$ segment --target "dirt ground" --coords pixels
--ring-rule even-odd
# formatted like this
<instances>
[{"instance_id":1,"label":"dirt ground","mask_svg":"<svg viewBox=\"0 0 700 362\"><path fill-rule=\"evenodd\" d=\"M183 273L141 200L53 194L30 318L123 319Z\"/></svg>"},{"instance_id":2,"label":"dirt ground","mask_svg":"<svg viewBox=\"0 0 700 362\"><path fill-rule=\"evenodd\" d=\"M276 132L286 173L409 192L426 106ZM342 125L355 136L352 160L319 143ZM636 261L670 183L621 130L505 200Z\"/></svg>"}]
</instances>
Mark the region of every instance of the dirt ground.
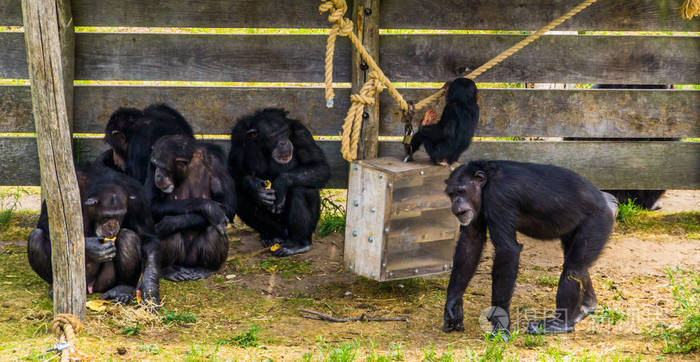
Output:
<instances>
[{"instance_id":1,"label":"dirt ground","mask_svg":"<svg viewBox=\"0 0 700 362\"><path fill-rule=\"evenodd\" d=\"M441 332L442 312L448 275L380 283L356 276L343 268L343 236L336 233L315 241L311 252L279 261L261 252L257 235L238 223L230 231L231 248L227 262L220 272L206 280L181 283L162 282L163 310L155 316L133 306L113 306L105 312L88 312L84 331L78 335L76 346L98 360L352 360L424 360L506 359L521 360L700 360L699 354L662 354L664 342L651 337L649 331L659 323L675 327L681 323L665 269L678 267L700 274L700 242L697 232L614 232L602 256L591 271L600 309L624 314L624 318L588 318L576 325L575 332L564 335L531 338L519 333L509 344L485 340L480 324L480 313L490 305L490 273L493 251L489 246L464 298L465 332L445 334ZM26 260L26 244L20 240L5 240L0 243L0 331L0 360L44 360L52 355L42 352L56 342L49 331L52 304L46 293L46 284L31 271ZM520 236L519 241L524 244L518 278L512 303L512 320L521 326L527 318L538 317L553 309L562 256L558 242L543 242ZM663 197L663 212L700 211L700 191L670 191ZM311 309L338 317L406 317L409 322L362 322L334 323L303 318L299 307ZM197 320L168 322L162 317L170 312L192 315ZM253 328L259 329L252 347L241 342L241 336ZM22 207L37 207L35 197L21 199Z\"/></svg>"}]
</instances>

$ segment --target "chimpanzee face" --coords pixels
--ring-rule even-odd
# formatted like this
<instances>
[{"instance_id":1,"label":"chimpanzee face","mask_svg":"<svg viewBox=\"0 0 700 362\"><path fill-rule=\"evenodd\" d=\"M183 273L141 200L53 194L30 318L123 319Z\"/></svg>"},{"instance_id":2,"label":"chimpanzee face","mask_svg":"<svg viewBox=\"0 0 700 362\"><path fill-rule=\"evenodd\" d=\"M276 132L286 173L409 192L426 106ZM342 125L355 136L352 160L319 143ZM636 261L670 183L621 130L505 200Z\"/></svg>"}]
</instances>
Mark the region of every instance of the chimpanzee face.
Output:
<instances>
[{"instance_id":1,"label":"chimpanzee face","mask_svg":"<svg viewBox=\"0 0 700 362\"><path fill-rule=\"evenodd\" d=\"M465 78L458 78L448 84L446 100L448 102L458 102L467 104L471 104L478 101L478 90L475 83L471 79Z\"/></svg>"},{"instance_id":2,"label":"chimpanzee face","mask_svg":"<svg viewBox=\"0 0 700 362\"><path fill-rule=\"evenodd\" d=\"M486 182L486 174L482 171L476 171L474 175L468 175L463 173L455 172L444 182L447 184L445 192L451 199L451 212L455 215L462 226L466 226L470 224L481 211L482 189Z\"/></svg>"},{"instance_id":3,"label":"chimpanzee face","mask_svg":"<svg viewBox=\"0 0 700 362\"><path fill-rule=\"evenodd\" d=\"M256 128L248 130L248 137L252 139L257 139L265 152L271 155L274 161L280 164L287 164L292 160L294 147L290 139L291 130L287 121L284 117L284 113L267 113L264 118L260 118L256 124Z\"/></svg>"},{"instance_id":4,"label":"chimpanzee face","mask_svg":"<svg viewBox=\"0 0 700 362\"><path fill-rule=\"evenodd\" d=\"M95 194L89 196L84 203L83 214L88 224L89 222L95 231L96 236L109 239L116 237L119 232L127 211L128 199L134 197L128 195L121 187L105 187Z\"/></svg>"},{"instance_id":5,"label":"chimpanzee face","mask_svg":"<svg viewBox=\"0 0 700 362\"><path fill-rule=\"evenodd\" d=\"M166 194L172 193L187 173L187 165L189 160L184 158L175 156L180 147L184 147L183 145L189 141L186 137L177 135L161 137L155 144L151 155L151 161L154 171L154 183L156 187Z\"/></svg>"}]
</instances>

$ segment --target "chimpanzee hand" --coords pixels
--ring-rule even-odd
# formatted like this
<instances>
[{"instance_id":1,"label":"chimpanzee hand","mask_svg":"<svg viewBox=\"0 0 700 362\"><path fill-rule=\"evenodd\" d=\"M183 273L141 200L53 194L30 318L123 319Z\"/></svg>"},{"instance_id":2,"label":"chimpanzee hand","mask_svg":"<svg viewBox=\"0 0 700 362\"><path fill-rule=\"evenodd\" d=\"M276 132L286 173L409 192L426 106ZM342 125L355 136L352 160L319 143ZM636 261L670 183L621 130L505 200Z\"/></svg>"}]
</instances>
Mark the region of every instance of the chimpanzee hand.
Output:
<instances>
[{"instance_id":1,"label":"chimpanzee hand","mask_svg":"<svg viewBox=\"0 0 700 362\"><path fill-rule=\"evenodd\" d=\"M221 235L226 235L226 226L229 220L227 218L223 207L220 203L213 200L204 200L203 199L204 203L201 209L203 216L208 220L210 224L214 226Z\"/></svg>"},{"instance_id":2,"label":"chimpanzee hand","mask_svg":"<svg viewBox=\"0 0 700 362\"><path fill-rule=\"evenodd\" d=\"M116 255L116 247L114 242L103 242L103 239L95 237L85 237L85 251L86 257L90 260L102 263L112 260Z\"/></svg>"},{"instance_id":3,"label":"chimpanzee hand","mask_svg":"<svg viewBox=\"0 0 700 362\"><path fill-rule=\"evenodd\" d=\"M137 286L137 293L140 295L145 306L151 308L157 308L159 305L159 281L158 283L159 274L157 267L149 268L148 267L144 269L142 277Z\"/></svg>"},{"instance_id":4,"label":"chimpanzee hand","mask_svg":"<svg viewBox=\"0 0 700 362\"><path fill-rule=\"evenodd\" d=\"M271 189L274 190L276 200L272 206L271 211L275 214L279 214L283 212L286 201L286 196L288 189L287 180L284 174L277 177L272 183Z\"/></svg>"},{"instance_id":5,"label":"chimpanzee hand","mask_svg":"<svg viewBox=\"0 0 700 362\"><path fill-rule=\"evenodd\" d=\"M118 285L109 290L103 294L102 299L105 300L112 300L117 303L124 304L128 304L133 298L135 293L135 289L133 287L125 285Z\"/></svg>"},{"instance_id":6,"label":"chimpanzee hand","mask_svg":"<svg viewBox=\"0 0 700 362\"><path fill-rule=\"evenodd\" d=\"M266 182L259 178L252 176L246 176L244 179L244 185L249 191L256 195L257 201L264 206L268 207L268 208L272 207L276 199L275 195L275 191L271 188L266 188Z\"/></svg>"},{"instance_id":7,"label":"chimpanzee hand","mask_svg":"<svg viewBox=\"0 0 700 362\"><path fill-rule=\"evenodd\" d=\"M460 331L464 331L463 318L462 300L460 296L460 298L453 298L447 300L444 308L444 323L442 329L445 332Z\"/></svg>"}]
</instances>

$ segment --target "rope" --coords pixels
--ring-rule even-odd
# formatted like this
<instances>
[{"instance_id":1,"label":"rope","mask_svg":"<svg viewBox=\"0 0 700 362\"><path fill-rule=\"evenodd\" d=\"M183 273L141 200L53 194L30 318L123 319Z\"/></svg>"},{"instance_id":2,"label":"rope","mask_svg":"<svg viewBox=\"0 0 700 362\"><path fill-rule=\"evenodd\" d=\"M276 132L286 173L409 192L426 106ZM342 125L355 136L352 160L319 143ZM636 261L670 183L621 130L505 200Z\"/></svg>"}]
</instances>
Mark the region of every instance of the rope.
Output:
<instances>
[{"instance_id":1,"label":"rope","mask_svg":"<svg viewBox=\"0 0 700 362\"><path fill-rule=\"evenodd\" d=\"M700 16L700 0L685 0L681 8L681 14L682 18L687 19L691 19L695 16Z\"/></svg>"},{"instance_id":2,"label":"rope","mask_svg":"<svg viewBox=\"0 0 700 362\"><path fill-rule=\"evenodd\" d=\"M61 362L85 360L89 358L88 356L74 347L75 334L80 332L82 329L82 325L79 319L74 314L56 314L52 323L52 330L59 340L59 343L49 350L57 350L61 357Z\"/></svg>"},{"instance_id":3,"label":"rope","mask_svg":"<svg viewBox=\"0 0 700 362\"><path fill-rule=\"evenodd\" d=\"M348 7L345 0L322 0L319 9L320 13L329 12L328 19L333 25L330 31L326 50L325 69L325 94L327 107L332 107L334 94L332 87L332 66L335 43L338 35L347 36L373 73L361 89L360 94L351 96L352 104L345 119L342 136L342 149L344 158L350 162L357 158L357 142L360 134L362 109L365 105L374 104L374 97L386 88L403 112L408 112L409 106L405 99L391 83L353 31L353 25L352 21L344 17ZM586 0L565 14L551 22L541 29L516 44L465 76L472 79L480 75L562 23L598 0ZM416 112L430 105L444 95L445 90L441 89L437 92L416 103L414 108ZM371 95L371 104L367 99Z\"/></svg>"}]
</instances>

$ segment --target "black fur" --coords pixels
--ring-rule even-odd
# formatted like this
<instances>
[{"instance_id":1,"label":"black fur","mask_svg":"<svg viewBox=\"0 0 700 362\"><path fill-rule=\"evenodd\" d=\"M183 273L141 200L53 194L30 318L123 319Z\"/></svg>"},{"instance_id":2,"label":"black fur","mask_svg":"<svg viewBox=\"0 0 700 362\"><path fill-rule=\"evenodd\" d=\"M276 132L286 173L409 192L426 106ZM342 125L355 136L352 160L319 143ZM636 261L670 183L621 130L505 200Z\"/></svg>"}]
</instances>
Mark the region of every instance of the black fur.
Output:
<instances>
[{"instance_id":1,"label":"black fur","mask_svg":"<svg viewBox=\"0 0 700 362\"><path fill-rule=\"evenodd\" d=\"M586 179L569 170L549 165L503 161L473 161L456 169L449 177L446 190L452 201L452 210L462 224L454 258L454 266L448 287L443 328L446 332L463 329L462 296L476 269L488 233L495 248L495 255L492 272L492 306L499 307L509 313L511 299L518 269L521 246L516 239L516 231L537 239L549 239L560 238L564 253L564 268L559 283L556 300L558 318L541 321L531 326L529 332L559 333L571 331L576 323L594 310L596 301L588 270L600 254L607 241L614 222L613 212L600 191ZM494 330L508 329L509 325L494 325Z\"/></svg>"},{"instance_id":2,"label":"black fur","mask_svg":"<svg viewBox=\"0 0 700 362\"><path fill-rule=\"evenodd\" d=\"M457 161L462 153L468 149L477 127L479 119L479 107L477 103L478 90L474 82L466 78L456 78L449 86L446 98L446 104L440 119L437 124L422 126L411 140L411 149L408 159L422 144L434 163L438 164L443 163L451 164Z\"/></svg>"},{"instance_id":3,"label":"black fur","mask_svg":"<svg viewBox=\"0 0 700 362\"><path fill-rule=\"evenodd\" d=\"M226 223L235 217L237 203L234 182L226 171L225 152L217 145L199 141L183 135L173 135L160 138L154 145L151 159L171 168L177 158L185 161L186 168L183 175L177 175L177 171L173 169L164 170L172 180L175 186L171 193L167 193L158 188L156 174L157 168L155 164L151 165L146 183L152 206L158 236L162 239L161 246L163 273L165 278L174 281L191 280L205 278L221 267L228 254L229 243L226 234Z\"/></svg>"},{"instance_id":4,"label":"black fur","mask_svg":"<svg viewBox=\"0 0 700 362\"><path fill-rule=\"evenodd\" d=\"M148 172L150 151L152 147L159 138L166 135L183 135L193 138L192 128L182 115L167 105L161 104L154 104L142 111L132 108L119 108L111 115L105 129L105 141L112 148L99 156L95 163L126 173L140 182L144 183ZM126 161L126 169L121 169L115 162L113 151ZM123 134L126 142L125 148L119 144L119 139L115 136L115 132Z\"/></svg>"},{"instance_id":5,"label":"black fur","mask_svg":"<svg viewBox=\"0 0 700 362\"><path fill-rule=\"evenodd\" d=\"M307 128L299 121L287 117L287 112L282 109L268 108L239 120L231 133L232 146L229 153L228 168L237 185L240 204L238 215L247 224L259 232L264 245L269 246L277 242L283 246L272 254L278 256L284 256L306 251L310 249L312 235L320 215L320 190L330 179L330 168L323 152L314 140ZM293 147L290 160L286 165L275 161L273 154L282 148L289 150L289 142ZM266 190L263 181L270 181L271 187Z\"/></svg>"},{"instance_id":6,"label":"black fur","mask_svg":"<svg viewBox=\"0 0 700 362\"><path fill-rule=\"evenodd\" d=\"M140 290L143 297L158 303L159 295L159 279L158 241L154 234L154 228L149 205L143 186L133 179L121 173L115 172L107 168L97 168L83 163L76 170L81 197L86 245L97 242L103 242L97 238L93 222L99 222L103 215L97 214L85 204L88 199L104 199L108 192L123 192L128 196L126 204L127 210L120 227L120 232L116 242L116 252L112 251L113 257L106 256L109 262L92 260L86 251L86 270L88 287L94 286L93 292L105 292L104 298L113 299L122 302L128 302L133 295L123 292L129 290L133 294L136 288ZM44 201L37 227L29 236L28 245L28 254L29 262L34 271L51 285L52 281L51 256L51 247L48 215L46 203ZM141 283L137 285L141 275Z\"/></svg>"}]
</instances>

